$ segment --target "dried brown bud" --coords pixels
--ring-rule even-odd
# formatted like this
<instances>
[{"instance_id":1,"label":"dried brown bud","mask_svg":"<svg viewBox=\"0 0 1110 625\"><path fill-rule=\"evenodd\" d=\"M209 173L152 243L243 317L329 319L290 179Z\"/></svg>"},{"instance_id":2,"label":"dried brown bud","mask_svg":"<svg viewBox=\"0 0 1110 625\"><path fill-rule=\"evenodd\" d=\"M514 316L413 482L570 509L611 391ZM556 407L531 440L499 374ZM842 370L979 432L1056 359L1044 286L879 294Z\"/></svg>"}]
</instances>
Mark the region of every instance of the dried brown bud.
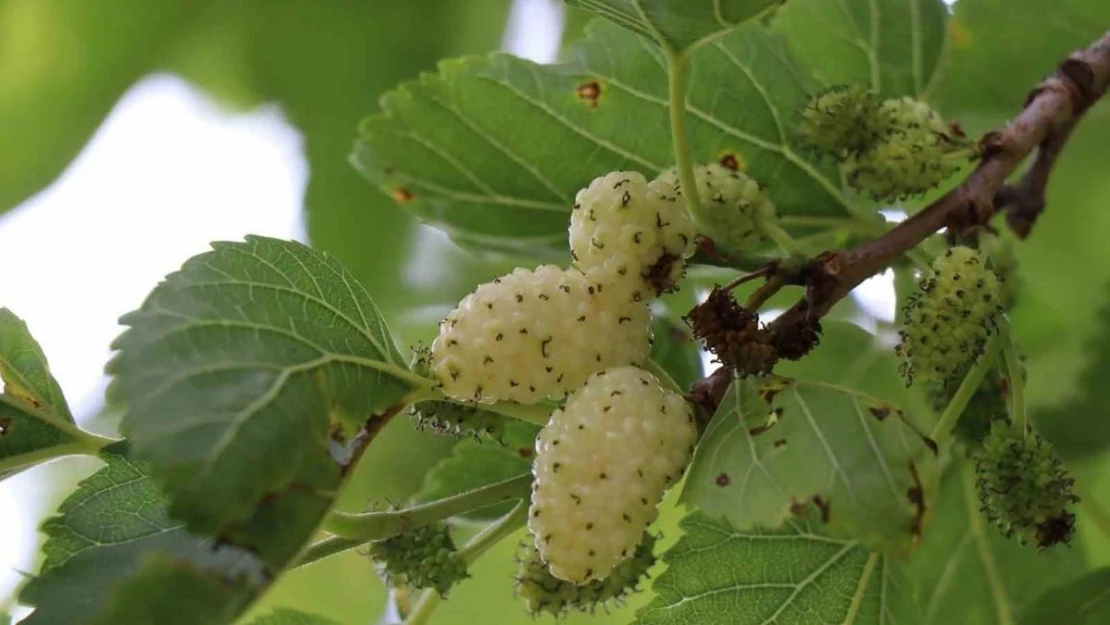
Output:
<instances>
[{"instance_id":1,"label":"dried brown bud","mask_svg":"<svg viewBox=\"0 0 1110 625\"><path fill-rule=\"evenodd\" d=\"M717 288L712 291L705 302L693 308L685 318L696 337L704 342L707 349L716 356L716 361L742 375L769 373L778 359L775 347L772 343L771 331L760 325L758 316L739 305L728 291Z\"/></svg>"},{"instance_id":2,"label":"dried brown bud","mask_svg":"<svg viewBox=\"0 0 1110 625\"><path fill-rule=\"evenodd\" d=\"M772 334L772 342L780 358L791 360L798 360L814 349L819 344L821 328L819 322L799 319L792 323L775 329Z\"/></svg>"}]
</instances>

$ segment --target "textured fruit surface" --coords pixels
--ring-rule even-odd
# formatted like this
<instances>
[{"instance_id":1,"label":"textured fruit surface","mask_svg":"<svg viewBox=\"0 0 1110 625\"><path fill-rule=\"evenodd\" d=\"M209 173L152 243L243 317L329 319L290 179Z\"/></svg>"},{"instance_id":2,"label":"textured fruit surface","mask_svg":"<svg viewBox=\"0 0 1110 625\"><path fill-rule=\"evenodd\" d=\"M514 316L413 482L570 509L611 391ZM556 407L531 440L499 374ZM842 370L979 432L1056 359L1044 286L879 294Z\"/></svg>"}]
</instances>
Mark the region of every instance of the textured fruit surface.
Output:
<instances>
[{"instance_id":1,"label":"textured fruit surface","mask_svg":"<svg viewBox=\"0 0 1110 625\"><path fill-rule=\"evenodd\" d=\"M415 588L434 588L443 596L454 584L468 576L466 565L457 557L455 545L446 526L441 523L420 527L385 540L369 543L369 555L378 565L384 577L394 586L406 585Z\"/></svg>"},{"instance_id":2,"label":"textured fruit surface","mask_svg":"<svg viewBox=\"0 0 1110 625\"><path fill-rule=\"evenodd\" d=\"M800 142L805 145L839 155L854 153L865 149L873 142L876 133L875 122L876 101L873 95L866 87L859 85L844 85L833 87L812 97L801 111L797 132Z\"/></svg>"},{"instance_id":3,"label":"textured fruit surface","mask_svg":"<svg viewBox=\"0 0 1110 625\"><path fill-rule=\"evenodd\" d=\"M718 163L698 165L694 170L700 202L699 210L692 217L699 233L713 240L714 244L726 250L741 251L761 241L763 237L756 222L761 219L775 219L775 207L765 192L756 181L743 172L733 170ZM681 195L681 185L676 171L672 168L659 177L659 182L673 187L676 194Z\"/></svg>"},{"instance_id":4,"label":"textured fruit surface","mask_svg":"<svg viewBox=\"0 0 1110 625\"><path fill-rule=\"evenodd\" d=\"M969 155L965 153L966 141L952 134L939 115L926 104L909 97L884 101L875 112L875 140L864 149L847 156L843 163L846 178L850 185L879 199L901 199L928 191L956 172Z\"/></svg>"},{"instance_id":5,"label":"textured fruit surface","mask_svg":"<svg viewBox=\"0 0 1110 625\"><path fill-rule=\"evenodd\" d=\"M632 555L644 531L657 515L657 506L667 488L677 482L689 460L696 435L692 410L680 395L662 388L654 375L635 367L616 367L593 374L581 388L570 394L564 407L555 410L536 441L537 456L533 464L534 481L529 527L539 552L554 577L576 583L606 578L617 564Z\"/></svg>"},{"instance_id":6,"label":"textured fruit surface","mask_svg":"<svg viewBox=\"0 0 1110 625\"><path fill-rule=\"evenodd\" d=\"M572 610L592 612L599 606L611 601L618 601L628 595L640 591L639 582L647 576L647 572L655 562L654 549L656 537L645 531L640 543L636 548L634 554L617 565L606 578L589 582L581 585L556 578L550 572L533 544L526 544L520 557L516 595L524 600L528 612L534 616L546 612L558 617Z\"/></svg>"},{"instance_id":7,"label":"textured fruit surface","mask_svg":"<svg viewBox=\"0 0 1110 625\"><path fill-rule=\"evenodd\" d=\"M980 452L976 467L982 510L1006 537L1015 537L1022 543L1034 543L1043 548L1070 541L1074 531L1075 516L1069 509L1079 499L1073 492L1074 479L1069 476L1059 457L1049 443L1033 432L1022 435L1005 422L996 420Z\"/></svg>"},{"instance_id":8,"label":"textured fruit surface","mask_svg":"<svg viewBox=\"0 0 1110 625\"><path fill-rule=\"evenodd\" d=\"M684 205L669 187L656 183L648 183L642 174L635 172L614 172L598 178L576 195L569 228L569 239L572 255L578 268L587 271L597 270L617 276L616 280L633 280L638 276L653 293L669 290L681 279L685 269L685 261L694 251L694 228Z\"/></svg>"},{"instance_id":9,"label":"textured fruit surface","mask_svg":"<svg viewBox=\"0 0 1110 625\"><path fill-rule=\"evenodd\" d=\"M432 346L432 369L446 395L457 400L490 403L501 400L535 403L549 397L558 397L581 385L590 374L610 366L642 363L650 351L651 321L647 302L637 302L627 291L576 269L565 270L546 264L534 270L520 269L477 288L446 317Z\"/></svg>"},{"instance_id":10,"label":"textured fruit surface","mask_svg":"<svg viewBox=\"0 0 1110 625\"><path fill-rule=\"evenodd\" d=\"M919 283L919 291L903 308L903 328L900 332L901 341L896 350L903 359L903 371L908 380L918 379L946 382L956 379L982 352L986 341L994 329L995 318L1001 311L999 295L1001 286L997 275L985 265L985 258L978 250L960 246L952 248L934 261L931 274Z\"/></svg>"}]
</instances>

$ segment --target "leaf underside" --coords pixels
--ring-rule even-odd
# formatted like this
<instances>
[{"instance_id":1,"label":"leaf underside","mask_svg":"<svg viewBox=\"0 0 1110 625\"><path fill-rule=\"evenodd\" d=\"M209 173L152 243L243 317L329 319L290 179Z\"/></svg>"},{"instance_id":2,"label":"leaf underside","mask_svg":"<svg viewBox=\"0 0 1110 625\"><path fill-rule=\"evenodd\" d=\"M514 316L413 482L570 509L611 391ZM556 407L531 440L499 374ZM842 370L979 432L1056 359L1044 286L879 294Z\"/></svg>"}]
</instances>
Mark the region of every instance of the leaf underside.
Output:
<instances>
[{"instance_id":1,"label":"leaf underside","mask_svg":"<svg viewBox=\"0 0 1110 625\"><path fill-rule=\"evenodd\" d=\"M909 554L918 542L935 497L937 462L933 443L912 427L894 405L824 383L775 378L758 381L750 378L732 383L700 444L687 476L683 500L712 516L724 516L738 528L772 528L815 507L827 524L825 531L859 540L870 548L896 554Z\"/></svg>"},{"instance_id":2,"label":"leaf underside","mask_svg":"<svg viewBox=\"0 0 1110 625\"><path fill-rule=\"evenodd\" d=\"M633 32L658 42L676 51L683 51L703 41L730 31L774 6L782 4L784 0L565 0L568 5L578 7L605 18Z\"/></svg>"},{"instance_id":3,"label":"leaf underside","mask_svg":"<svg viewBox=\"0 0 1110 625\"><path fill-rule=\"evenodd\" d=\"M685 534L663 558L668 567L652 586L658 596L637 614L636 625L824 625L832 622L845 625L893 625L914 623L916 608L913 601L912 586L897 560L867 550L855 541L838 540L819 533L806 519L793 519L778 529L742 531L734 528L727 521L694 514L680 522Z\"/></svg>"},{"instance_id":4,"label":"leaf underside","mask_svg":"<svg viewBox=\"0 0 1110 625\"><path fill-rule=\"evenodd\" d=\"M49 451L81 441L81 433L74 423L73 417L59 385L50 372L46 357L24 322L8 309L0 307L0 376L3 392L0 396L0 481L42 460L54 456Z\"/></svg>"}]
</instances>

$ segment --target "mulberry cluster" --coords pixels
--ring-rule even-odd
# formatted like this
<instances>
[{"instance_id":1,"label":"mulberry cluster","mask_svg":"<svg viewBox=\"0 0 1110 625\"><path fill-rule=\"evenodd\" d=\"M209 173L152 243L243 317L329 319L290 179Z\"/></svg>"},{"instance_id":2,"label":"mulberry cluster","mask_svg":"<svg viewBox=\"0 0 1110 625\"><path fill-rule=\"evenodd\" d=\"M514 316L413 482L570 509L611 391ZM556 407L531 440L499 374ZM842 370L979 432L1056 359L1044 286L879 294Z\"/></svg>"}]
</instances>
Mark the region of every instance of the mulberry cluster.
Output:
<instances>
[{"instance_id":1,"label":"mulberry cluster","mask_svg":"<svg viewBox=\"0 0 1110 625\"><path fill-rule=\"evenodd\" d=\"M840 161L848 184L881 200L902 199L928 191L953 174L974 155L973 144L956 129L946 124L936 111L923 102L910 97L895 98L879 102L864 87L848 86L833 89L812 97L801 113L799 137L803 144L830 153Z\"/></svg>"},{"instance_id":2,"label":"mulberry cluster","mask_svg":"<svg viewBox=\"0 0 1110 625\"><path fill-rule=\"evenodd\" d=\"M979 251L961 246L952 248L935 260L931 274L919 282L919 292L903 307L903 326L897 352L903 359L902 371L908 382L918 379L946 383L956 378L981 355L987 339L994 329L996 316L1002 311L999 302L1000 282L996 274L985 265L985 258Z\"/></svg>"},{"instance_id":3,"label":"mulberry cluster","mask_svg":"<svg viewBox=\"0 0 1110 625\"><path fill-rule=\"evenodd\" d=\"M656 537L645 531L632 556L615 566L606 578L593 580L581 585L566 581L552 575L533 544L526 544L520 557L516 594L523 600L529 613L535 616L545 612L557 617L572 611L593 612L599 606L618 601L628 595L640 591L639 585L655 562L654 549Z\"/></svg>"},{"instance_id":4,"label":"mulberry cluster","mask_svg":"<svg viewBox=\"0 0 1110 625\"><path fill-rule=\"evenodd\" d=\"M420 527L384 540L369 543L369 556L377 563L382 574L393 586L406 585L413 588L433 588L441 595L445 595L454 584L468 577L466 564L457 557L456 547L445 524L439 523Z\"/></svg>"},{"instance_id":5,"label":"mulberry cluster","mask_svg":"<svg viewBox=\"0 0 1110 625\"><path fill-rule=\"evenodd\" d=\"M533 611L561 612L621 597L650 566L652 539L643 539L665 490L678 480L690 458L697 433L691 408L682 396L662 387L656 378L637 366L647 359L651 346L650 299L674 287L685 271L685 261L694 251L695 230L674 184L629 172L617 172L598 178L577 195L568 235L574 264L569 270L546 264L533 270L521 268L480 286L445 317L427 357L418 357L412 371L435 377L448 401L426 401L414 407L420 424L451 434L482 433L499 439L506 424L483 410L483 404L505 401L529 404L566 397L536 438L529 526L536 549L521 574L521 592ZM423 546L406 537L395 553L413 552L390 571L435 587L437 580L421 569ZM729 177L730 193L749 193L738 178ZM385 541L375 547L386 560L392 543Z\"/></svg>"},{"instance_id":6,"label":"mulberry cluster","mask_svg":"<svg viewBox=\"0 0 1110 625\"><path fill-rule=\"evenodd\" d=\"M1034 543L1043 548L1070 541L1074 532L1075 517L1070 508L1080 500L1073 492L1074 479L1070 477L1061 460L1049 443L1033 432L1022 434L1005 422L995 422L980 451L976 466L977 484L983 511L1006 537L1016 537L1021 544Z\"/></svg>"},{"instance_id":7,"label":"mulberry cluster","mask_svg":"<svg viewBox=\"0 0 1110 625\"><path fill-rule=\"evenodd\" d=\"M535 478L528 524L539 554L555 578L579 584L606 579L618 564L632 556L647 526L657 518L657 507L667 489L677 483L692 454L697 433L692 410L681 395L663 388L653 375L636 367L617 367L594 373L581 388L571 393L563 407L555 410L537 439L533 473Z\"/></svg>"}]
</instances>

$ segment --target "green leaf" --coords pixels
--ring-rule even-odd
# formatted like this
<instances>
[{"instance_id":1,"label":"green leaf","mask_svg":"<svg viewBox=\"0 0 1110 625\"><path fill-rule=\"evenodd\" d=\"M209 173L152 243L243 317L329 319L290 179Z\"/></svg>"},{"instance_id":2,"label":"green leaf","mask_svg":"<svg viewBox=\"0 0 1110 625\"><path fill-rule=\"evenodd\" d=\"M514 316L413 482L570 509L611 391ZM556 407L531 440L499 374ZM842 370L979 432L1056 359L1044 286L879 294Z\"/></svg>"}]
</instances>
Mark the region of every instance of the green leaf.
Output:
<instances>
[{"instance_id":1,"label":"green leaf","mask_svg":"<svg viewBox=\"0 0 1110 625\"><path fill-rule=\"evenodd\" d=\"M1020 621L1021 625L1101 625L1110 622L1110 568L1104 568L1087 574L1070 584L1055 587L1045 592L1028 610Z\"/></svg>"},{"instance_id":2,"label":"green leaf","mask_svg":"<svg viewBox=\"0 0 1110 625\"><path fill-rule=\"evenodd\" d=\"M759 381L749 379L732 383L700 443L687 476L683 500L711 516L724 516L740 529L777 527L811 505L820 510L830 532L858 540L870 548L903 556L912 551L921 536L925 517L935 495L937 463L934 444L909 424L898 407L844 388L822 383L781 378Z\"/></svg>"},{"instance_id":3,"label":"green leaf","mask_svg":"<svg viewBox=\"0 0 1110 625\"><path fill-rule=\"evenodd\" d=\"M981 514L973 467L962 460L946 471L931 522L920 547L910 562L910 570L917 584L922 613L921 625L1012 625L1019 622L1029 604L1041 593L1053 586L1070 581L1084 571L1084 557L1080 549L1065 547L1046 551L1030 546L1023 546L1002 536Z\"/></svg>"},{"instance_id":4,"label":"green leaf","mask_svg":"<svg viewBox=\"0 0 1110 625\"><path fill-rule=\"evenodd\" d=\"M240 549L226 546L216 547L213 541L189 534L180 523L169 518L166 499L148 474L146 465L127 456L127 443L119 443L103 449L101 456L107 465L82 482L60 507L58 516L48 519L41 528L48 538L43 548L45 556L40 572L21 591L20 602L36 607L35 612L22 622L28 625L75 625L98 622L113 601L117 585L144 570L152 556L184 562L191 567L208 571L202 576L219 576L222 570L229 584L233 574L260 570L257 559ZM203 607L199 597L189 595L195 606L184 614L194 614ZM165 622L160 620L114 621L114 625ZM159 591L164 594L183 592L183 586L173 586ZM181 622L214 623L231 621L194 620ZM178 573L176 581L184 581L184 573ZM158 575L168 574L163 565Z\"/></svg>"},{"instance_id":5,"label":"green leaf","mask_svg":"<svg viewBox=\"0 0 1110 625\"><path fill-rule=\"evenodd\" d=\"M532 424L511 420L507 425L503 445L487 440L463 439L454 447L450 456L440 461L426 474L423 487L416 498L421 501L433 501L491 484L530 472L538 427ZM465 517L482 520L492 520L502 516L512 509L514 504L508 503L473 511Z\"/></svg>"},{"instance_id":6,"label":"green leaf","mask_svg":"<svg viewBox=\"0 0 1110 625\"><path fill-rule=\"evenodd\" d=\"M250 625L339 625L334 621L320 616L289 609L280 608L267 615L253 620Z\"/></svg>"},{"instance_id":7,"label":"green leaf","mask_svg":"<svg viewBox=\"0 0 1110 625\"><path fill-rule=\"evenodd\" d=\"M732 30L772 8L782 4L786 0L565 0L568 5L581 8L603 17L636 33L657 41L662 45L679 52Z\"/></svg>"},{"instance_id":8,"label":"green leaf","mask_svg":"<svg viewBox=\"0 0 1110 625\"><path fill-rule=\"evenodd\" d=\"M799 361L782 361L776 367L776 373L787 377L831 384L853 389L902 408L905 418L924 432L931 428L934 414L919 385L907 387L898 370L900 363L891 344L852 323L841 321L821 320L822 329L819 346Z\"/></svg>"},{"instance_id":9,"label":"green leaf","mask_svg":"<svg viewBox=\"0 0 1110 625\"><path fill-rule=\"evenodd\" d=\"M391 406L424 380L409 372L372 300L343 267L328 256L296 243L252 236L244 243L215 243L212 251L193 258L154 290L140 309L122 318L129 328L113 345L119 352L108 368L117 377L115 391L126 407L122 428L129 433L137 455L151 463L152 471L172 500L171 515L185 520L191 531L220 536L256 550L272 566L287 560L309 536L330 506L351 451L345 448L355 428Z\"/></svg>"},{"instance_id":10,"label":"green leaf","mask_svg":"<svg viewBox=\"0 0 1110 625\"><path fill-rule=\"evenodd\" d=\"M567 224L575 193L597 176L613 170L637 170L652 176L672 164L664 58L635 35L605 22L594 22L588 30L588 38L570 52L574 62L565 66L541 66L503 54L442 62L438 75L427 74L383 97L383 113L364 120L352 159L359 170L416 215L449 233L460 245L565 261ZM800 154L790 145L796 110L817 86L791 58L781 39L754 22L701 48L692 61L688 110L688 132L696 161L713 161L731 155L767 188L787 229L799 236L821 229L856 225L836 167ZM597 99L586 96L595 86L599 92Z\"/></svg>"},{"instance_id":11,"label":"green leaf","mask_svg":"<svg viewBox=\"0 0 1110 625\"><path fill-rule=\"evenodd\" d=\"M1070 460L1076 460L1090 456L1110 445L1110 422L1093 416L1103 414L1110 403L1110 387L1105 383L1110 367L1110 307L1105 307L1098 316L1095 326L1099 331L1086 350L1089 360L1076 385L1079 390L1079 395L1064 403L1034 411L1033 416L1041 433L1057 447L1061 454Z\"/></svg>"},{"instance_id":12,"label":"green leaf","mask_svg":"<svg viewBox=\"0 0 1110 625\"><path fill-rule=\"evenodd\" d=\"M123 581L112 593L108 609L92 621L92 625L136 625L154 623L161 625L184 625L230 623L245 609L254 594L252 584L242 577L232 578L199 567L192 561L160 553L144 556L137 575Z\"/></svg>"},{"instance_id":13,"label":"green leaf","mask_svg":"<svg viewBox=\"0 0 1110 625\"><path fill-rule=\"evenodd\" d=\"M702 377L702 364L699 345L694 340L687 325L677 323L665 315L656 315L653 320L653 340L650 358L664 369L681 388L688 389L698 379Z\"/></svg>"},{"instance_id":14,"label":"green leaf","mask_svg":"<svg viewBox=\"0 0 1110 625\"><path fill-rule=\"evenodd\" d=\"M961 114L978 113L996 113L1002 115L999 124L1019 110L1026 96L1042 78L1048 75L1073 51L1087 46L1104 33L1110 20L1110 4L1099 0L1036 0L1024 2L1008 2L1004 0L961 0L954 5L948 33L948 49L936 87L931 97L943 110Z\"/></svg>"},{"instance_id":15,"label":"green leaf","mask_svg":"<svg viewBox=\"0 0 1110 625\"><path fill-rule=\"evenodd\" d=\"M802 62L808 65L820 82L826 85L864 83L884 97L924 94L935 75L945 42L947 9L942 0L872 0L868 2L832 2L825 0L790 0L775 16L773 27L786 36L792 50Z\"/></svg>"},{"instance_id":16,"label":"green leaf","mask_svg":"<svg viewBox=\"0 0 1110 625\"><path fill-rule=\"evenodd\" d=\"M916 622L911 585L898 561L863 548L858 542L835 539L819 533L803 519L790 520L779 529L742 531L731 526L728 522L694 514L681 521L685 535L662 557L669 567L652 585L658 597L638 612L637 625L767 625L821 625L832 623L847 625L891 625Z\"/></svg>"},{"instance_id":17,"label":"green leaf","mask_svg":"<svg viewBox=\"0 0 1110 625\"><path fill-rule=\"evenodd\" d=\"M0 379L4 384L4 392L19 398L50 414L73 424L73 418L60 386L50 372L47 360L39 344L35 341L25 323L7 308L0 308Z\"/></svg>"},{"instance_id":18,"label":"green leaf","mask_svg":"<svg viewBox=\"0 0 1110 625\"><path fill-rule=\"evenodd\" d=\"M77 427L59 385L50 373L45 356L23 321L6 308L0 308L0 379L3 383L3 392L0 396L0 480L37 463L67 454L94 453L99 445L97 438L84 432Z\"/></svg>"}]
</instances>

